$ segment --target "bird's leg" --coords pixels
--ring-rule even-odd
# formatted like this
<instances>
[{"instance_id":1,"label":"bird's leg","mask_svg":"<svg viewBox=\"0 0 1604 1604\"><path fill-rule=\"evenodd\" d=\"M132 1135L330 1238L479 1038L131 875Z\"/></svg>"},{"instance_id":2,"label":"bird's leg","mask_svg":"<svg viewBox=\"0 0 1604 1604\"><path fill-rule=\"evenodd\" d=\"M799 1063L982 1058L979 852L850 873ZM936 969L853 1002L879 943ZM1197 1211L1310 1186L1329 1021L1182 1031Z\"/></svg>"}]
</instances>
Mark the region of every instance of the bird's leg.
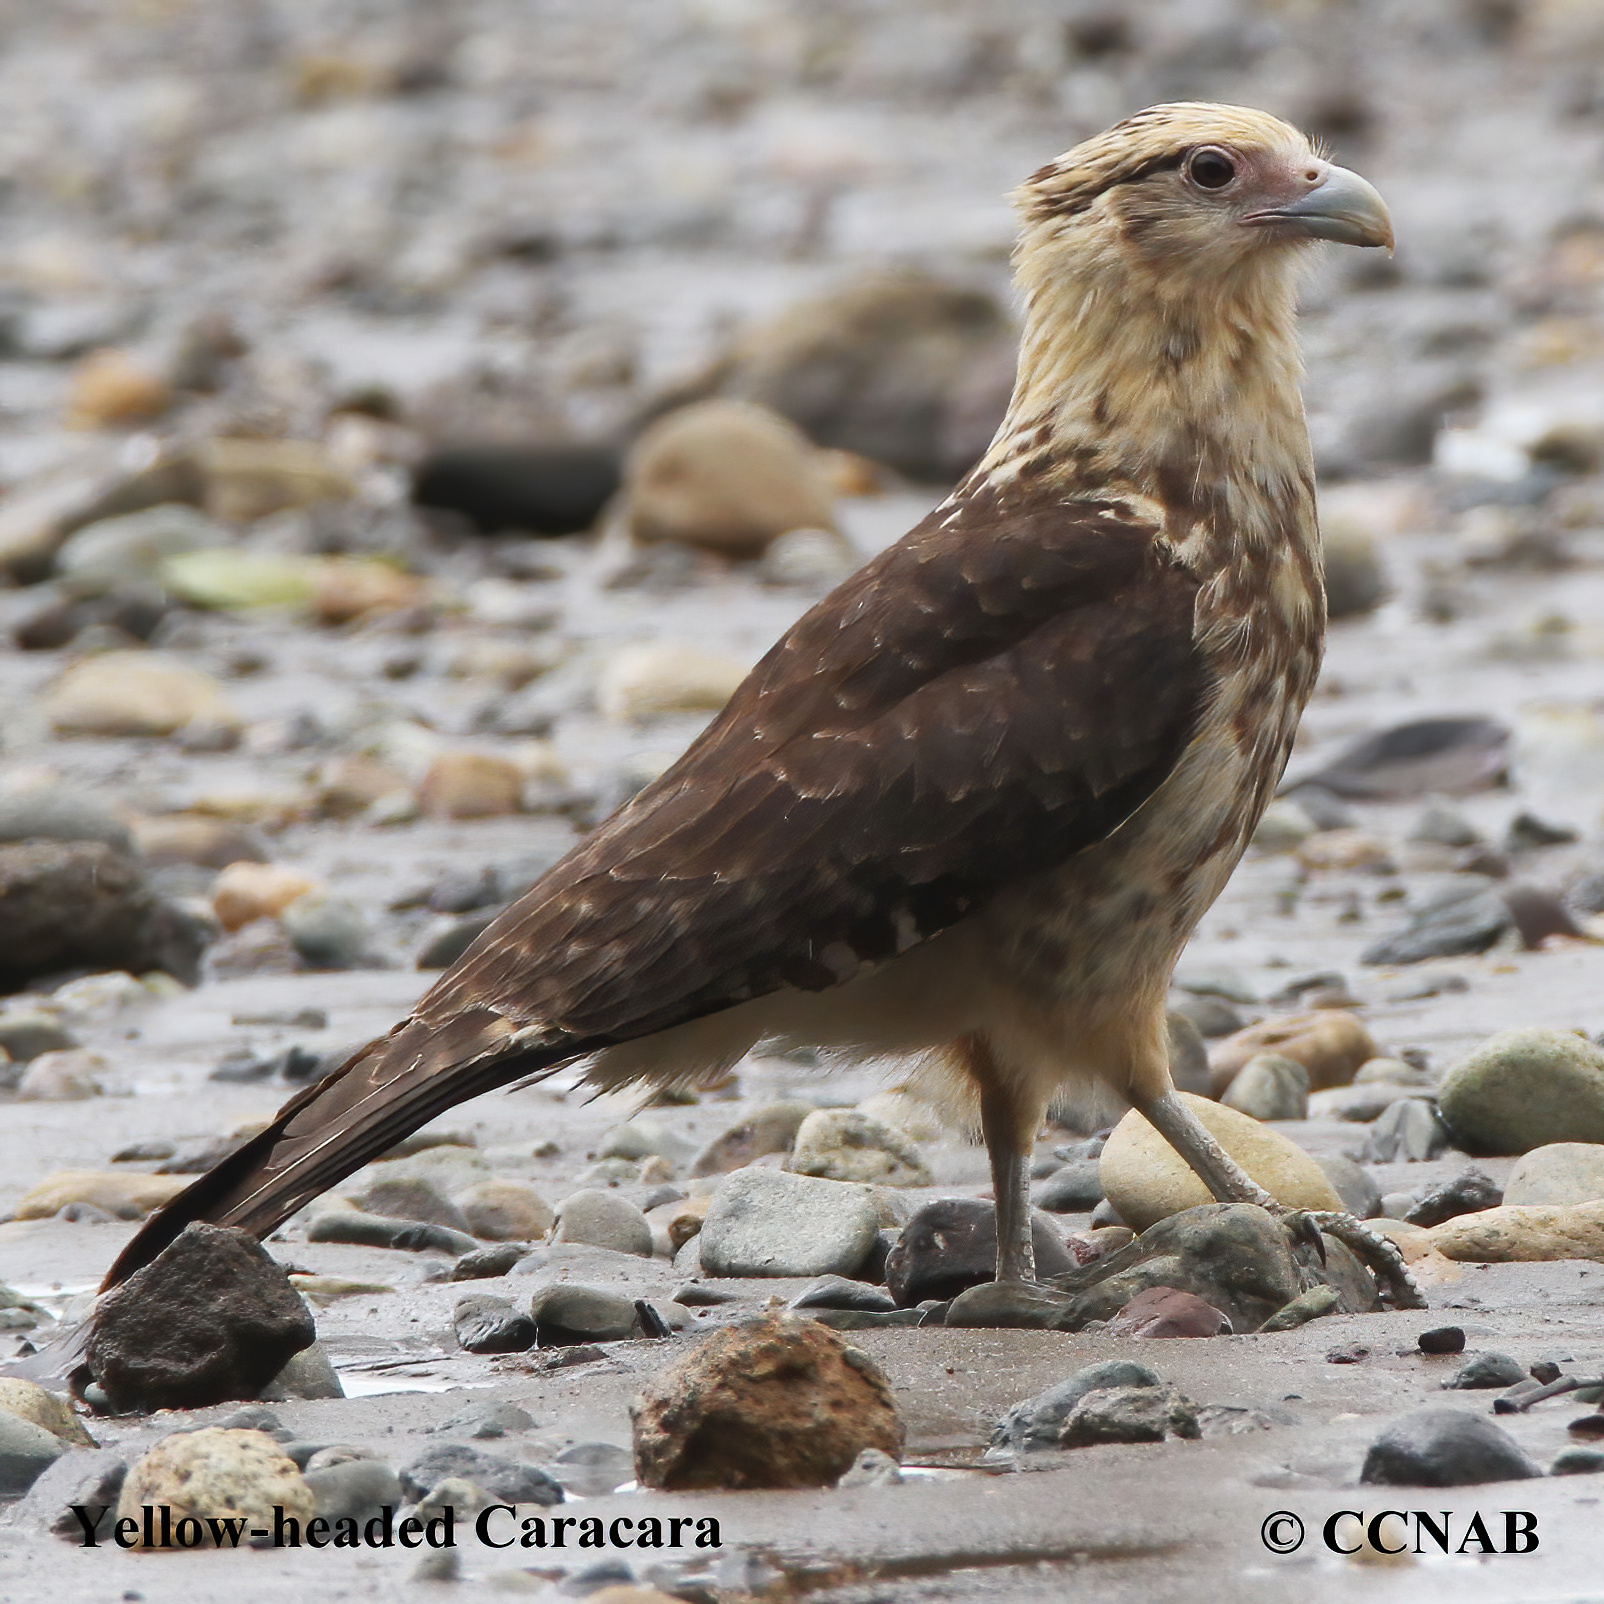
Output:
<instances>
[{"instance_id":1,"label":"bird's leg","mask_svg":"<svg viewBox=\"0 0 1604 1604\"><path fill-rule=\"evenodd\" d=\"M1002 1089L982 1091L981 1104L982 1129L990 1164L996 1208L997 1242L995 1281L1034 1283L1036 1278L1029 1191L1029 1148L1021 1146L1018 1133L1018 1109Z\"/></svg>"},{"instance_id":2,"label":"bird's leg","mask_svg":"<svg viewBox=\"0 0 1604 1604\"><path fill-rule=\"evenodd\" d=\"M1321 1230L1343 1243L1374 1272L1382 1295L1398 1308L1423 1308L1427 1305L1396 1244L1345 1212L1292 1210L1284 1206L1248 1176L1172 1090L1139 1104L1139 1111L1165 1138L1220 1202L1249 1202L1264 1208L1297 1230L1311 1229L1317 1245Z\"/></svg>"}]
</instances>

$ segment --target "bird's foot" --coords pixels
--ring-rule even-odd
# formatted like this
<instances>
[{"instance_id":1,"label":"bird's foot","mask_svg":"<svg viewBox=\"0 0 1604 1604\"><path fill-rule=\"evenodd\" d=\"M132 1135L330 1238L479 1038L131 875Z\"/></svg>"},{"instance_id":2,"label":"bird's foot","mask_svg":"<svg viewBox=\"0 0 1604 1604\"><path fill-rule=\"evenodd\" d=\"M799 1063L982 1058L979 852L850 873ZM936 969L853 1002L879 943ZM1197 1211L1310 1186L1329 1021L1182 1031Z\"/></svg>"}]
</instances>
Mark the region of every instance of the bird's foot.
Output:
<instances>
[{"instance_id":1,"label":"bird's foot","mask_svg":"<svg viewBox=\"0 0 1604 1604\"><path fill-rule=\"evenodd\" d=\"M1310 1243L1324 1264L1325 1250L1319 1236L1324 1233L1343 1243L1374 1274L1382 1300L1394 1308L1425 1309L1426 1300L1408 1269L1401 1251L1391 1239L1371 1229L1351 1214L1343 1212L1277 1208L1273 1211L1295 1238Z\"/></svg>"}]
</instances>

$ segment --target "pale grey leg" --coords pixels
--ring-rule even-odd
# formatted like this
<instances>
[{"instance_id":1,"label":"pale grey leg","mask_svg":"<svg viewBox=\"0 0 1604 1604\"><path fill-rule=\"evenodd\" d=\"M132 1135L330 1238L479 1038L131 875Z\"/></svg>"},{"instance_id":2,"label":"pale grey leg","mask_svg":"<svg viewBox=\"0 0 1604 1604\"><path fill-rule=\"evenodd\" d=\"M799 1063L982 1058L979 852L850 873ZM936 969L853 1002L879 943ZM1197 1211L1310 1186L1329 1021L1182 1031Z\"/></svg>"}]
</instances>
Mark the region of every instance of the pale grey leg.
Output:
<instances>
[{"instance_id":1,"label":"pale grey leg","mask_svg":"<svg viewBox=\"0 0 1604 1604\"><path fill-rule=\"evenodd\" d=\"M1395 1243L1346 1213L1292 1210L1280 1204L1244 1172L1172 1090L1139 1109L1200 1178L1218 1201L1254 1203L1291 1224L1306 1221L1345 1244L1375 1273L1383 1296L1398 1308L1426 1308L1426 1302Z\"/></svg>"},{"instance_id":2,"label":"pale grey leg","mask_svg":"<svg viewBox=\"0 0 1604 1604\"><path fill-rule=\"evenodd\" d=\"M1035 1266L1029 1196L1029 1145L1022 1145L1020 1113L1013 1101L1000 1091L986 1090L981 1099L982 1129L990 1161L997 1215L997 1253L995 1279L999 1282L1035 1283Z\"/></svg>"}]
</instances>

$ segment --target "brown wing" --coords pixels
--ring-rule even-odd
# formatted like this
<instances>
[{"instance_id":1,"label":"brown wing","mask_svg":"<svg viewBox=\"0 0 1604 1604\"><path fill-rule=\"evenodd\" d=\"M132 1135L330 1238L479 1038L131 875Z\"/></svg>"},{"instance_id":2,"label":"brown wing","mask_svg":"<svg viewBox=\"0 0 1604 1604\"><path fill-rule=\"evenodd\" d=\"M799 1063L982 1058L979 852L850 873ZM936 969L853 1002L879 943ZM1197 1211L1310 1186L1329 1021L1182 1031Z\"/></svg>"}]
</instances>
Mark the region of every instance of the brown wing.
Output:
<instances>
[{"instance_id":1,"label":"brown wing","mask_svg":"<svg viewBox=\"0 0 1604 1604\"><path fill-rule=\"evenodd\" d=\"M502 915L420 1004L416 1018L440 1022L473 1005L488 1006L515 1024L542 1023L589 1043L635 1037L784 986L821 990L948 926L1013 880L1059 863L1116 828L1166 776L1187 742L1211 685L1192 639L1196 578L1118 503L980 494L940 509L803 617L767 656L683 758Z\"/></svg>"},{"instance_id":2,"label":"brown wing","mask_svg":"<svg viewBox=\"0 0 1604 1604\"><path fill-rule=\"evenodd\" d=\"M305 1202L447 1108L533 1071L788 986L821 990L954 922L1019 877L1048 868L1108 834L1164 779L1184 747L1211 686L1192 639L1196 579L1115 502L999 499L983 493L939 511L809 612L765 658L714 723L673 768L560 863L499 918L408 1018L288 1103L271 1125L149 1220L108 1273L107 1286L127 1277L196 1218L266 1233Z\"/></svg>"}]
</instances>

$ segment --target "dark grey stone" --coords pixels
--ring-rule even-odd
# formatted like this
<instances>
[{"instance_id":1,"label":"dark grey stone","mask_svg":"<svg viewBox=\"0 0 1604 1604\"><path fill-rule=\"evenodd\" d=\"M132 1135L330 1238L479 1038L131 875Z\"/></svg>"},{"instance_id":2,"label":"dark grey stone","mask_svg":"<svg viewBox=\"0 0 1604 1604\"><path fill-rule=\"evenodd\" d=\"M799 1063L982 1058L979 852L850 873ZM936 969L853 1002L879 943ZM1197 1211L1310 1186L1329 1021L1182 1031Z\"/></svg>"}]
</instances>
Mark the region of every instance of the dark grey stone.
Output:
<instances>
[{"instance_id":1,"label":"dark grey stone","mask_svg":"<svg viewBox=\"0 0 1604 1604\"><path fill-rule=\"evenodd\" d=\"M1316 1161L1338 1194L1346 1210L1360 1220L1374 1218L1382 1213L1382 1194L1374 1178L1367 1169L1345 1155L1325 1155L1317 1157Z\"/></svg>"},{"instance_id":2,"label":"dark grey stone","mask_svg":"<svg viewBox=\"0 0 1604 1604\"><path fill-rule=\"evenodd\" d=\"M70 1541L82 1542L83 1528L70 1506L77 1503L93 1513L96 1508L114 1510L129 1466L123 1451L104 1448L90 1449L67 1449L46 1466L16 1506L11 1519L18 1526L39 1525Z\"/></svg>"},{"instance_id":3,"label":"dark grey stone","mask_svg":"<svg viewBox=\"0 0 1604 1604\"><path fill-rule=\"evenodd\" d=\"M117 1410L197 1408L231 1399L254 1400L295 1354L315 1342L313 1317L286 1273L248 1232L193 1222L151 1262L101 1298L94 1313L85 1356L91 1373Z\"/></svg>"},{"instance_id":4,"label":"dark grey stone","mask_svg":"<svg viewBox=\"0 0 1604 1604\"><path fill-rule=\"evenodd\" d=\"M1557 1476L1563 1475L1592 1474L1604 1472L1604 1450L1584 1447L1573 1447L1562 1451L1554 1460L1550 1468L1550 1474Z\"/></svg>"},{"instance_id":5,"label":"dark grey stone","mask_svg":"<svg viewBox=\"0 0 1604 1604\"><path fill-rule=\"evenodd\" d=\"M328 1467L304 1472L305 1479L314 1496L317 1515L331 1520L347 1517L360 1519L375 1514L385 1506L399 1507L403 1500L403 1490L397 1474L389 1464L377 1459L351 1459Z\"/></svg>"},{"instance_id":6,"label":"dark grey stone","mask_svg":"<svg viewBox=\"0 0 1604 1604\"><path fill-rule=\"evenodd\" d=\"M1207 994L1172 993L1168 1011L1170 1016L1178 1015L1188 1019L1204 1039L1215 1039L1232 1034L1246 1025L1246 1018L1230 1001Z\"/></svg>"},{"instance_id":7,"label":"dark grey stone","mask_svg":"<svg viewBox=\"0 0 1604 1604\"><path fill-rule=\"evenodd\" d=\"M508 1273L528 1251L528 1244L510 1242L490 1245L464 1254L451 1269L450 1280L457 1281L502 1277Z\"/></svg>"},{"instance_id":8,"label":"dark grey stone","mask_svg":"<svg viewBox=\"0 0 1604 1604\"><path fill-rule=\"evenodd\" d=\"M817 1278L793 1298L787 1306L797 1310L825 1309L870 1312L887 1312L897 1308L894 1299L880 1288L863 1282L832 1275Z\"/></svg>"},{"instance_id":9,"label":"dark grey stone","mask_svg":"<svg viewBox=\"0 0 1604 1604\"><path fill-rule=\"evenodd\" d=\"M0 1498L16 1497L26 1493L50 1465L66 1453L68 1445L45 1428L5 1410L0 1410Z\"/></svg>"},{"instance_id":10,"label":"dark grey stone","mask_svg":"<svg viewBox=\"0 0 1604 1604\"><path fill-rule=\"evenodd\" d=\"M458 1300L453 1313L453 1324L458 1341L465 1351L478 1354L521 1352L536 1346L536 1322L506 1299L483 1295L472 1295Z\"/></svg>"},{"instance_id":11,"label":"dark grey stone","mask_svg":"<svg viewBox=\"0 0 1604 1604\"><path fill-rule=\"evenodd\" d=\"M994 1203L979 1198L941 1199L921 1206L908 1221L887 1261L887 1287L899 1307L908 1308L930 1298L952 1298L967 1288L991 1281L996 1271L996 1212ZM1074 1268L1076 1261L1045 1214L1034 1213L1032 1232L1038 1278L1051 1277Z\"/></svg>"},{"instance_id":12,"label":"dark grey stone","mask_svg":"<svg viewBox=\"0 0 1604 1604\"><path fill-rule=\"evenodd\" d=\"M1260 1207L1244 1204L1211 1204L1188 1209L1159 1222L1123 1248L1091 1264L1054 1277L1052 1283L1066 1295L1063 1310L1051 1323L1054 1329L1076 1331L1092 1320L1111 1320L1139 1293L1160 1286L1192 1293L1225 1314L1235 1331L1254 1331L1313 1285L1330 1285L1339 1293L1338 1313L1369 1312L1378 1306L1370 1275L1346 1247L1332 1237L1324 1237L1325 1260L1323 1265L1311 1246L1293 1237L1286 1227Z\"/></svg>"},{"instance_id":13,"label":"dark grey stone","mask_svg":"<svg viewBox=\"0 0 1604 1604\"><path fill-rule=\"evenodd\" d=\"M637 1317L634 1300L606 1290L559 1281L537 1291L531 1299L530 1311L540 1347L561 1347L629 1339L636 1331Z\"/></svg>"},{"instance_id":14,"label":"dark grey stone","mask_svg":"<svg viewBox=\"0 0 1604 1604\"><path fill-rule=\"evenodd\" d=\"M34 789L0 797L0 844L36 839L100 842L117 852L132 857L138 855L129 826L81 791L52 786Z\"/></svg>"},{"instance_id":15,"label":"dark grey stone","mask_svg":"<svg viewBox=\"0 0 1604 1604\"><path fill-rule=\"evenodd\" d=\"M1322 769L1297 781L1298 787L1314 784L1344 799L1402 800L1434 794L1460 794L1494 785L1507 769L1508 728L1490 719L1471 716L1413 720L1359 738Z\"/></svg>"},{"instance_id":16,"label":"dark grey stone","mask_svg":"<svg viewBox=\"0 0 1604 1604\"><path fill-rule=\"evenodd\" d=\"M1513 1439L1489 1419L1459 1410L1439 1407L1420 1410L1403 1417L1385 1429L1368 1450L1360 1477L1361 1483L1406 1486L1459 1486L1538 1477L1543 1474Z\"/></svg>"},{"instance_id":17,"label":"dark grey stone","mask_svg":"<svg viewBox=\"0 0 1604 1604\"><path fill-rule=\"evenodd\" d=\"M1484 1172L1472 1167L1430 1189L1425 1195L1404 1217L1407 1223L1429 1228L1455 1217L1499 1206L1503 1201L1503 1192Z\"/></svg>"},{"instance_id":18,"label":"dark grey stone","mask_svg":"<svg viewBox=\"0 0 1604 1604\"><path fill-rule=\"evenodd\" d=\"M429 1448L398 1472L402 1488L407 1497L418 1500L441 1481L451 1476L472 1482L500 1501L551 1506L564 1501L563 1486L543 1469L479 1450L465 1443L443 1442Z\"/></svg>"},{"instance_id":19,"label":"dark grey stone","mask_svg":"<svg viewBox=\"0 0 1604 1604\"><path fill-rule=\"evenodd\" d=\"M550 1473L569 1492L584 1497L605 1496L634 1478L633 1457L629 1450L608 1442L579 1442L563 1450L551 1462Z\"/></svg>"},{"instance_id":20,"label":"dark grey stone","mask_svg":"<svg viewBox=\"0 0 1604 1604\"><path fill-rule=\"evenodd\" d=\"M1491 1352L1478 1355L1460 1368L1443 1386L1450 1390L1481 1390L1510 1387L1527 1379L1525 1370L1514 1358L1504 1353Z\"/></svg>"},{"instance_id":21,"label":"dark grey stone","mask_svg":"<svg viewBox=\"0 0 1604 1604\"><path fill-rule=\"evenodd\" d=\"M1079 1401L1090 1392L1112 1388L1160 1387L1160 1378L1148 1368L1130 1360L1109 1360L1081 1369L1071 1377L1014 1406L995 1424L991 1439L993 1447L1010 1447L1028 1450L1058 1447L1064 1421Z\"/></svg>"},{"instance_id":22,"label":"dark grey stone","mask_svg":"<svg viewBox=\"0 0 1604 1604\"><path fill-rule=\"evenodd\" d=\"M1058 1168L1034 1189L1033 1201L1037 1207L1053 1213L1085 1212L1094 1209L1104 1196L1098 1160L1087 1158L1072 1161Z\"/></svg>"},{"instance_id":23,"label":"dark grey stone","mask_svg":"<svg viewBox=\"0 0 1604 1604\"><path fill-rule=\"evenodd\" d=\"M1409 1097L1400 1099L1389 1105L1374 1123L1361 1154L1363 1160L1374 1163L1421 1162L1435 1158L1447 1149L1450 1141L1433 1103L1430 1099Z\"/></svg>"},{"instance_id":24,"label":"dark grey stone","mask_svg":"<svg viewBox=\"0 0 1604 1604\"><path fill-rule=\"evenodd\" d=\"M1468 884L1450 887L1414 910L1406 927L1367 946L1361 954L1360 963L1370 966L1410 964L1433 958L1479 953L1488 950L1514 922L1508 904L1496 889L1478 877L1466 877Z\"/></svg>"},{"instance_id":25,"label":"dark grey stone","mask_svg":"<svg viewBox=\"0 0 1604 1604\"><path fill-rule=\"evenodd\" d=\"M1466 1344L1466 1334L1463 1328L1455 1326L1435 1327L1420 1333L1416 1341L1421 1352L1431 1354L1445 1354L1462 1352Z\"/></svg>"}]
</instances>

